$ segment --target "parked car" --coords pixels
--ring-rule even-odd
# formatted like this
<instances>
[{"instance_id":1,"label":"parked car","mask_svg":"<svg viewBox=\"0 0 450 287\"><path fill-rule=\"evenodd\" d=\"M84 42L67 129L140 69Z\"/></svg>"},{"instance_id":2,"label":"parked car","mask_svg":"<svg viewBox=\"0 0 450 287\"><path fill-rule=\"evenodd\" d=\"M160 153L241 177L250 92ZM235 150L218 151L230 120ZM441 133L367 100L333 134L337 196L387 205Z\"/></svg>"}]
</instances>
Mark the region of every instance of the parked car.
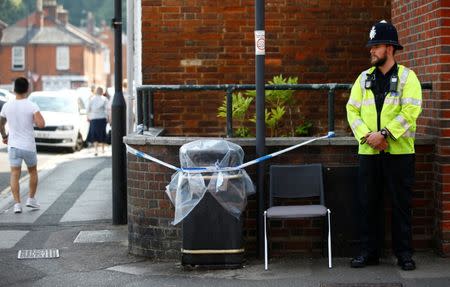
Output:
<instances>
[{"instance_id":1,"label":"parked car","mask_svg":"<svg viewBox=\"0 0 450 287\"><path fill-rule=\"evenodd\" d=\"M75 91L79 97L83 100L84 105L87 107L90 100L90 99L93 95L90 88L86 87L80 87L75 90Z\"/></svg>"},{"instance_id":2,"label":"parked car","mask_svg":"<svg viewBox=\"0 0 450 287\"><path fill-rule=\"evenodd\" d=\"M87 118L86 108L82 99L74 91L42 91L30 93L29 100L37 104L46 123L46 125L43 129L35 127L36 146L63 147L68 147L73 152L82 149L85 143L89 129L89 125Z\"/></svg>"},{"instance_id":3,"label":"parked car","mask_svg":"<svg viewBox=\"0 0 450 287\"><path fill-rule=\"evenodd\" d=\"M6 104L7 100L6 97L0 95L0 110L1 110L5 102Z\"/></svg>"},{"instance_id":4,"label":"parked car","mask_svg":"<svg viewBox=\"0 0 450 287\"><path fill-rule=\"evenodd\" d=\"M15 98L15 95L6 90L2 89L0 89L0 111L3 106L8 100L13 100L11 99Z\"/></svg>"}]
</instances>

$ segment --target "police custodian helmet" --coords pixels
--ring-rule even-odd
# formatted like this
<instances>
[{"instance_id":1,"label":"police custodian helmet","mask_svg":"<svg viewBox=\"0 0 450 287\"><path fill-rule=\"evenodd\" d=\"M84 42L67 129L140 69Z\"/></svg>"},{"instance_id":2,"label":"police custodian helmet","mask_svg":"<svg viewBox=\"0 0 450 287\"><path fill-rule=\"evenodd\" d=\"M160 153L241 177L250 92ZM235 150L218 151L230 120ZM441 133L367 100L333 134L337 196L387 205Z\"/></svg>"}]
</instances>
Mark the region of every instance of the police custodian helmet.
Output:
<instances>
[{"instance_id":1,"label":"police custodian helmet","mask_svg":"<svg viewBox=\"0 0 450 287\"><path fill-rule=\"evenodd\" d=\"M384 20L383 20L373 25L369 33L369 40L366 46L369 47L380 44L392 45L399 50L403 49L403 46L400 45L398 41L398 36L396 28L391 24Z\"/></svg>"}]
</instances>

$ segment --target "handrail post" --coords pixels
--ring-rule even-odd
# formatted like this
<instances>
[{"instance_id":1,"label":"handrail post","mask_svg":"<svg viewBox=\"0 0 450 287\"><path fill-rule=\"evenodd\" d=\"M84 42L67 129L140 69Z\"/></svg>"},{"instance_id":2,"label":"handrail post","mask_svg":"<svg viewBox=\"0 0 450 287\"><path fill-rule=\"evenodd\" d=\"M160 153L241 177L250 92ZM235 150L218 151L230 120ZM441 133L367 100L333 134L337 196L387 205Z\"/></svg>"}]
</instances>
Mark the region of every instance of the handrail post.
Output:
<instances>
[{"instance_id":1,"label":"handrail post","mask_svg":"<svg viewBox=\"0 0 450 287\"><path fill-rule=\"evenodd\" d=\"M149 118L149 97L148 93L151 93L151 91L149 92L145 92L143 95L142 110L143 108L143 131L147 131L148 130Z\"/></svg>"},{"instance_id":2,"label":"handrail post","mask_svg":"<svg viewBox=\"0 0 450 287\"><path fill-rule=\"evenodd\" d=\"M142 125L143 127L143 97L144 91L142 90L138 90L137 95L137 110L137 125Z\"/></svg>"},{"instance_id":3,"label":"handrail post","mask_svg":"<svg viewBox=\"0 0 450 287\"><path fill-rule=\"evenodd\" d=\"M229 138L233 137L233 113L232 115L233 107L233 103L232 96L234 88L233 87L229 87L226 91L226 129L227 137Z\"/></svg>"},{"instance_id":4,"label":"handrail post","mask_svg":"<svg viewBox=\"0 0 450 287\"><path fill-rule=\"evenodd\" d=\"M150 91L149 94L149 127L154 127L154 96L153 91Z\"/></svg>"},{"instance_id":5,"label":"handrail post","mask_svg":"<svg viewBox=\"0 0 450 287\"><path fill-rule=\"evenodd\" d=\"M334 134L335 125L334 116L334 106L335 90L332 88L330 88L328 92L328 132L329 134L333 133Z\"/></svg>"}]
</instances>

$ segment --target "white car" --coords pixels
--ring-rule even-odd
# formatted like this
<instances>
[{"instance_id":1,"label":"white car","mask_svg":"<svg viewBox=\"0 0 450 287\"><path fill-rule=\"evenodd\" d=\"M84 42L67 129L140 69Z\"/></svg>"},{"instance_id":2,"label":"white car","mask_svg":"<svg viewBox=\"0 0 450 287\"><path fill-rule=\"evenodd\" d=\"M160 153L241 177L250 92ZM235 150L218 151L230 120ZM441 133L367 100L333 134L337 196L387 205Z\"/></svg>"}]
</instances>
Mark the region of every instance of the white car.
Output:
<instances>
[{"instance_id":1,"label":"white car","mask_svg":"<svg viewBox=\"0 0 450 287\"><path fill-rule=\"evenodd\" d=\"M10 100L15 99L15 95L11 92L7 90L3 89L0 89L0 97L4 97L6 100Z\"/></svg>"},{"instance_id":2,"label":"white car","mask_svg":"<svg viewBox=\"0 0 450 287\"><path fill-rule=\"evenodd\" d=\"M38 105L46 124L43 129L35 127L35 137L37 146L62 147L69 147L73 152L82 149L85 143L89 129L89 123L87 120L86 108L83 101L75 92L68 90L64 91L48 91L34 92L29 95L28 99Z\"/></svg>"},{"instance_id":3,"label":"white car","mask_svg":"<svg viewBox=\"0 0 450 287\"><path fill-rule=\"evenodd\" d=\"M11 100L15 98L15 95L4 89L0 89L0 111L2 107L6 102Z\"/></svg>"},{"instance_id":4,"label":"white car","mask_svg":"<svg viewBox=\"0 0 450 287\"><path fill-rule=\"evenodd\" d=\"M1 95L0 96L0 112L4 104L8 101L7 98Z\"/></svg>"}]
</instances>

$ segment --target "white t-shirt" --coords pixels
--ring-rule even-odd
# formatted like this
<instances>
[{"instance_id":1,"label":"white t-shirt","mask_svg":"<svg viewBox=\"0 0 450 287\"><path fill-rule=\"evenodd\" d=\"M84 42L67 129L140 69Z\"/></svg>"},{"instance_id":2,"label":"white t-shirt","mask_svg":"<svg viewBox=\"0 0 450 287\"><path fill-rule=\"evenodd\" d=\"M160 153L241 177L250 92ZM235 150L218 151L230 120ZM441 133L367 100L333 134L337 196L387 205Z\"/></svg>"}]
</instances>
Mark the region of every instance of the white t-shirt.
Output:
<instances>
[{"instance_id":1,"label":"white t-shirt","mask_svg":"<svg viewBox=\"0 0 450 287\"><path fill-rule=\"evenodd\" d=\"M27 99L14 99L4 104L0 113L0 116L6 118L9 130L8 143L8 147L14 147L20 149L31 151L36 151L34 128L34 114L39 111L39 107Z\"/></svg>"}]
</instances>

